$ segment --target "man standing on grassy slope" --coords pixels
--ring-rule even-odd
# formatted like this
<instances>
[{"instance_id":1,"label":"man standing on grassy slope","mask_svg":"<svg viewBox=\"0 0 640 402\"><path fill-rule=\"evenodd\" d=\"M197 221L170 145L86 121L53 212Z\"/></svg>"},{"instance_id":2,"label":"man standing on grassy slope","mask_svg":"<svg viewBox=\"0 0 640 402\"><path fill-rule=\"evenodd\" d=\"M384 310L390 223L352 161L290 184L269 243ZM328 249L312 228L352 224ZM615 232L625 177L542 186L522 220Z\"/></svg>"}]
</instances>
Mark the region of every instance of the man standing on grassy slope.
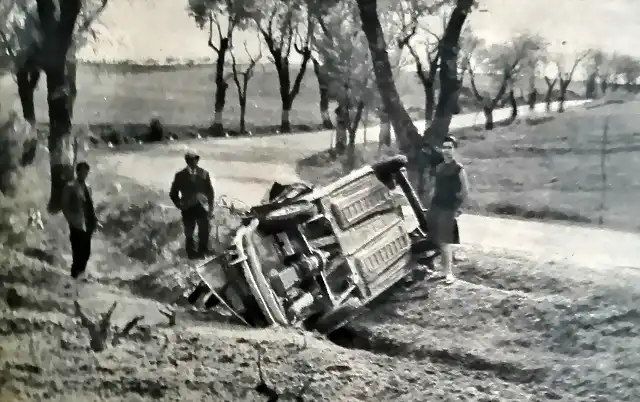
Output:
<instances>
[{"instance_id":1,"label":"man standing on grassy slope","mask_svg":"<svg viewBox=\"0 0 640 402\"><path fill-rule=\"evenodd\" d=\"M98 225L98 220L96 215L93 201L91 188L86 182L90 169L88 162L79 162L76 166L76 178L68 183L64 188L62 202L62 211L69 225L72 254L72 259L71 274L72 278L77 278L85 272L87 264L91 254L91 242L93 234Z\"/></svg>"},{"instance_id":2,"label":"man standing on grassy slope","mask_svg":"<svg viewBox=\"0 0 640 402\"><path fill-rule=\"evenodd\" d=\"M181 210L186 242L186 250L188 258L193 259L206 255L209 251L210 220L213 216L214 202L214 191L209 172L198 166L200 156L193 150L188 150L185 155L187 167L175 174L170 191L170 197L175 206ZM194 232L197 224L198 230L198 249L196 253L194 238Z\"/></svg>"},{"instance_id":3,"label":"man standing on grassy slope","mask_svg":"<svg viewBox=\"0 0 640 402\"><path fill-rule=\"evenodd\" d=\"M439 247L441 252L441 261L446 283L452 283L455 279L452 272L453 252L451 245L460 243L457 221L461 207L468 195L468 179L464 168L455 158L455 148L457 148L457 141L451 136L447 136L441 147L441 154L444 161L437 165L434 175L435 179L435 184L432 188L430 205L427 216L429 235Z\"/></svg>"}]
</instances>

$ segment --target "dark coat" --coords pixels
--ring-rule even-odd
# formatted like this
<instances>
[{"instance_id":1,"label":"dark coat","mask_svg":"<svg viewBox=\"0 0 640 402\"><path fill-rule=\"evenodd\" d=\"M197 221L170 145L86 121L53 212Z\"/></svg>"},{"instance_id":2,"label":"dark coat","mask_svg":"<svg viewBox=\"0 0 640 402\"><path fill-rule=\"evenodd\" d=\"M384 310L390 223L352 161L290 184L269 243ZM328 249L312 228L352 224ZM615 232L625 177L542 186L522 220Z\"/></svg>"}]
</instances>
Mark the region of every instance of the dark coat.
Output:
<instances>
[{"instance_id":1,"label":"dark coat","mask_svg":"<svg viewBox=\"0 0 640 402\"><path fill-rule=\"evenodd\" d=\"M170 197L175 206L183 211L199 204L206 210L213 211L214 195L214 191L209 173L200 167L196 167L193 174L188 167L175 174L170 191Z\"/></svg>"},{"instance_id":2,"label":"dark coat","mask_svg":"<svg viewBox=\"0 0 640 402\"><path fill-rule=\"evenodd\" d=\"M91 223L87 221L88 214L86 208L88 200L93 205L92 195L92 191L89 185L85 183L90 198L87 200L83 184L76 180L71 180L65 187L63 193L63 199L62 208L63 214L71 227L84 231L87 231ZM94 210L94 223L97 221Z\"/></svg>"}]
</instances>

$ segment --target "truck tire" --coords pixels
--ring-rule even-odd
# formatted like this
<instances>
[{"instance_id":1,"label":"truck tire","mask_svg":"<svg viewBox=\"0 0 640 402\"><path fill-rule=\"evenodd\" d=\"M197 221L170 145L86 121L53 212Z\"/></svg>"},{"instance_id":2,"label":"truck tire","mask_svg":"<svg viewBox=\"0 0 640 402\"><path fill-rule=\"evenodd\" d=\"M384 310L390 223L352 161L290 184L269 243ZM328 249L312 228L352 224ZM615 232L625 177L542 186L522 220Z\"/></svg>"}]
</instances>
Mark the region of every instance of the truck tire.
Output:
<instances>
[{"instance_id":1,"label":"truck tire","mask_svg":"<svg viewBox=\"0 0 640 402\"><path fill-rule=\"evenodd\" d=\"M266 227L272 230L286 230L305 222L317 214L317 209L312 203L305 201L301 201L282 206L266 213L263 218L261 223Z\"/></svg>"},{"instance_id":2,"label":"truck tire","mask_svg":"<svg viewBox=\"0 0 640 402\"><path fill-rule=\"evenodd\" d=\"M405 167L408 163L408 158L405 156L400 154L392 157L386 158L372 165L372 168L377 175L385 177L397 173L401 169Z\"/></svg>"},{"instance_id":3,"label":"truck tire","mask_svg":"<svg viewBox=\"0 0 640 402\"><path fill-rule=\"evenodd\" d=\"M392 157L386 158L372 165L372 168L378 179L383 183L390 189L392 190L395 188L395 184L394 175L407 165L408 161L407 157L403 155L397 155Z\"/></svg>"}]
</instances>

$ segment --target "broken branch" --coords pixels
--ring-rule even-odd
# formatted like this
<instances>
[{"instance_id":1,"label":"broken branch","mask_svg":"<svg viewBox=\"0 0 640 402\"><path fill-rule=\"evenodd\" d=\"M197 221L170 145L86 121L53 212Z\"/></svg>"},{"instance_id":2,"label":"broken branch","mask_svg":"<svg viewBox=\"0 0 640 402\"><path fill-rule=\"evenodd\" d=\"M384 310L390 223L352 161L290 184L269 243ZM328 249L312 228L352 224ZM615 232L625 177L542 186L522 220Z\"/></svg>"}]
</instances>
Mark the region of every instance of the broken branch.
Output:
<instances>
[{"instance_id":1,"label":"broken branch","mask_svg":"<svg viewBox=\"0 0 640 402\"><path fill-rule=\"evenodd\" d=\"M279 395L277 391L273 388L267 385L264 376L262 369L262 348L258 345L256 345L257 355L258 353L257 361L257 365L259 377L259 381L258 385L254 388L257 393L264 396L268 398L268 402L277 402L279 399Z\"/></svg>"},{"instance_id":2,"label":"broken branch","mask_svg":"<svg viewBox=\"0 0 640 402\"><path fill-rule=\"evenodd\" d=\"M112 346L117 346L120 342L122 338L126 337L135 326L137 326L140 321L144 319L144 316L136 316L127 323L122 330L115 333L112 342Z\"/></svg>"},{"instance_id":3,"label":"broken branch","mask_svg":"<svg viewBox=\"0 0 640 402\"><path fill-rule=\"evenodd\" d=\"M106 334L109 330L111 322L111 318L117 306L117 302L114 302L111 307L102 317L99 328L100 332L104 333Z\"/></svg>"},{"instance_id":4,"label":"broken branch","mask_svg":"<svg viewBox=\"0 0 640 402\"><path fill-rule=\"evenodd\" d=\"M175 326L177 322L177 310L164 310L160 309L159 312L169 320L168 325L171 327Z\"/></svg>"},{"instance_id":5,"label":"broken branch","mask_svg":"<svg viewBox=\"0 0 640 402\"><path fill-rule=\"evenodd\" d=\"M107 340L109 329L109 321L111 316L112 310L115 310L116 302L109 311L105 314L103 316L99 326L91 321L82 311L80 305L77 301L74 301L75 313L80 319L82 326L88 330L90 339L90 347L95 352L101 352L107 348ZM104 331L103 328L107 328Z\"/></svg>"}]
</instances>

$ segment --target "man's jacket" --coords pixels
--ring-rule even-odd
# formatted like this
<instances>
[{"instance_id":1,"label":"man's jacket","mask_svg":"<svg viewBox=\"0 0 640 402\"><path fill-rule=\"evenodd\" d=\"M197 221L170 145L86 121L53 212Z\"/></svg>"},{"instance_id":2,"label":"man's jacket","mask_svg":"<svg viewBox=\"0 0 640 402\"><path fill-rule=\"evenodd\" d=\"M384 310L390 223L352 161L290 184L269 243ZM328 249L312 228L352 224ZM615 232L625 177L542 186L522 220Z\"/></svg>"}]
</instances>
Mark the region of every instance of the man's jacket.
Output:
<instances>
[{"instance_id":1,"label":"man's jacket","mask_svg":"<svg viewBox=\"0 0 640 402\"><path fill-rule=\"evenodd\" d=\"M193 171L188 167L175 174L170 191L170 197L175 206L183 211L195 206L200 205L206 210L210 212L213 208L214 196L214 191L209 173L200 167L196 167Z\"/></svg>"},{"instance_id":2,"label":"man's jacket","mask_svg":"<svg viewBox=\"0 0 640 402\"><path fill-rule=\"evenodd\" d=\"M65 217L71 227L84 231L88 230L90 225L96 222L94 213L94 222L88 222L87 220L90 210L87 210L87 202L91 203L93 207L92 190L87 184L86 187L89 197L87 200L84 185L77 180L71 180L65 187L63 194L63 199L62 210Z\"/></svg>"}]
</instances>

